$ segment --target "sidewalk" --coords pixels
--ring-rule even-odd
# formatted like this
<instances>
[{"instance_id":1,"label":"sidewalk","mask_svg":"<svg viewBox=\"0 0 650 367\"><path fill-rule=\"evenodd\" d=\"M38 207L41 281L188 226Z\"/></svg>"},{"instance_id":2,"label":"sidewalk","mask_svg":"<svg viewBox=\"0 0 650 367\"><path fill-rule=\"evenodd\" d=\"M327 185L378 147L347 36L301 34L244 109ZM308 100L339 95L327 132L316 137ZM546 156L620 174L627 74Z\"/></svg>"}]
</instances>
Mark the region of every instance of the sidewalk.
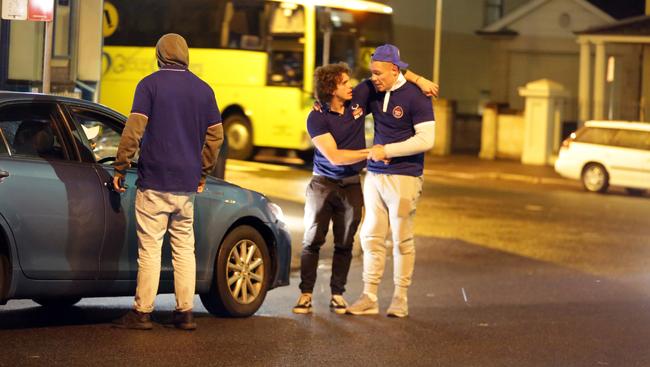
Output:
<instances>
[{"instance_id":1,"label":"sidewalk","mask_svg":"<svg viewBox=\"0 0 650 367\"><path fill-rule=\"evenodd\" d=\"M580 186L580 182L563 178L555 172L554 168L550 165L542 166L527 165L515 160L483 160L476 156L468 155L457 155L441 156L427 155L425 158L425 167L424 171L425 175L438 176L463 179L490 179L514 181L535 184L544 184L570 186Z\"/></svg>"}]
</instances>

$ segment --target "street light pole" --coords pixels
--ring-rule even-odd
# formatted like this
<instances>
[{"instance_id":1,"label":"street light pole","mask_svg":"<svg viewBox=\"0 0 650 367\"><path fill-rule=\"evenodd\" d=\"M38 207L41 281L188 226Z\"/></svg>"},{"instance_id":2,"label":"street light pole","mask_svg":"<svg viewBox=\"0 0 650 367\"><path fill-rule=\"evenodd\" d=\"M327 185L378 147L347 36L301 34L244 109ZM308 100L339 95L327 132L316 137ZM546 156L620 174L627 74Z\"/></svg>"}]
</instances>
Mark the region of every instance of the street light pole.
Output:
<instances>
[{"instance_id":1,"label":"street light pole","mask_svg":"<svg viewBox=\"0 0 650 367\"><path fill-rule=\"evenodd\" d=\"M51 80L50 77L51 68L52 42L53 25L53 21L44 21L45 29L45 33L43 66L42 79L42 92L46 94L50 93Z\"/></svg>"},{"instance_id":2,"label":"street light pole","mask_svg":"<svg viewBox=\"0 0 650 367\"><path fill-rule=\"evenodd\" d=\"M443 0L436 0L435 28L434 50L433 71L433 83L439 84L440 58L441 39L442 21L442 8Z\"/></svg>"}]
</instances>

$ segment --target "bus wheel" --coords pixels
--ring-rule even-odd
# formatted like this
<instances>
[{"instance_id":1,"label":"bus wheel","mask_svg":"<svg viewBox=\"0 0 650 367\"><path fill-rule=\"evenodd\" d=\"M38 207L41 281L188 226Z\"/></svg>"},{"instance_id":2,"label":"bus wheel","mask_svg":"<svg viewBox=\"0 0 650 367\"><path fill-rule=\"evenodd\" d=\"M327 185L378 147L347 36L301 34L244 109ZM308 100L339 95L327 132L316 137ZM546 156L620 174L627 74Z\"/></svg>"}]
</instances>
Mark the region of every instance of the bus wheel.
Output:
<instances>
[{"instance_id":1,"label":"bus wheel","mask_svg":"<svg viewBox=\"0 0 650 367\"><path fill-rule=\"evenodd\" d=\"M297 156L304 161L305 165L309 165L309 164L313 163L314 154L314 150L312 149L309 149L305 150L297 150L296 153Z\"/></svg>"},{"instance_id":2,"label":"bus wheel","mask_svg":"<svg viewBox=\"0 0 650 367\"><path fill-rule=\"evenodd\" d=\"M234 159L246 160L252 158L253 153L252 132L250 121L243 115L236 113L225 118L224 123L224 134L228 142L228 157Z\"/></svg>"}]
</instances>

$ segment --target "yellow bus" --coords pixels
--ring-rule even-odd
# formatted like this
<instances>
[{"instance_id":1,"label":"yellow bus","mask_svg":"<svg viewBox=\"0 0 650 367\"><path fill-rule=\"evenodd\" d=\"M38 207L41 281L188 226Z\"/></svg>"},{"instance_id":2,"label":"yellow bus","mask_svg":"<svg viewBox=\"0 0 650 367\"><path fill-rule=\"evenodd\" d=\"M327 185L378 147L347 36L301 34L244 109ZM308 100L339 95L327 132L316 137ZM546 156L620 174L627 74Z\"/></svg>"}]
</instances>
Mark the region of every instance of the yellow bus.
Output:
<instances>
[{"instance_id":1,"label":"yellow bus","mask_svg":"<svg viewBox=\"0 0 650 367\"><path fill-rule=\"evenodd\" d=\"M104 0L104 21L103 72L100 90L100 102L125 114L129 113L135 88L140 79L157 69L154 46L160 36L170 32L179 33L186 38L190 47L190 70L213 87L222 113L230 158L250 159L256 148L267 147L296 150L301 157L311 151L312 145L306 130L306 117L313 103L313 73L316 66L330 62L345 61L353 68L354 77L359 80L369 76L369 61L372 50L378 45L392 41L392 8L383 4L368 1L346 0L131 0Z\"/></svg>"}]
</instances>

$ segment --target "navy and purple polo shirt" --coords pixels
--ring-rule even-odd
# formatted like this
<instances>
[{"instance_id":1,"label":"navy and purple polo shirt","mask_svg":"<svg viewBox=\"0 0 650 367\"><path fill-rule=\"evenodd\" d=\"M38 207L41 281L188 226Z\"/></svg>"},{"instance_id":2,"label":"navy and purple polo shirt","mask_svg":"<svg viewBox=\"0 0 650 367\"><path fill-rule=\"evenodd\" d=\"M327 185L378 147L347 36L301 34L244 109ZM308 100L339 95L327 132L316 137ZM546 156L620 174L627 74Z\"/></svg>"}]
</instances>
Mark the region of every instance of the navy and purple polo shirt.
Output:
<instances>
[{"instance_id":1,"label":"navy and purple polo shirt","mask_svg":"<svg viewBox=\"0 0 650 367\"><path fill-rule=\"evenodd\" d=\"M147 116L148 120L140 146L140 156L138 160L138 179L136 183L139 188L171 192L195 192L200 181L202 170L202 152L208 127L221 122L221 117L214 93L210 86L184 67L167 65L141 80L137 86L131 112Z\"/></svg>"},{"instance_id":2,"label":"navy and purple polo shirt","mask_svg":"<svg viewBox=\"0 0 650 367\"><path fill-rule=\"evenodd\" d=\"M431 100L423 94L417 86L409 82L391 92L387 110L383 113L383 107L385 92L377 92L374 86L370 80L365 80L354 89L355 98L367 101L366 110L372 114L374 119L374 143L383 145L405 141L415 134L415 125L423 122L434 121L434 114ZM417 177L423 175L424 153L414 155L391 158L389 165L382 162L368 161L368 171L376 173L412 176Z\"/></svg>"},{"instance_id":3,"label":"navy and purple polo shirt","mask_svg":"<svg viewBox=\"0 0 650 367\"><path fill-rule=\"evenodd\" d=\"M351 102L346 102L344 113L340 114L330 110L328 105L323 105L323 112L311 111L307 120L307 129L311 139L330 132L336 143L338 149L356 150L365 148L365 122L366 109L354 98ZM342 165L338 166L333 164L316 148L314 151L313 173L335 179L340 179L358 174L365 166L367 162L363 161L349 165Z\"/></svg>"}]
</instances>

